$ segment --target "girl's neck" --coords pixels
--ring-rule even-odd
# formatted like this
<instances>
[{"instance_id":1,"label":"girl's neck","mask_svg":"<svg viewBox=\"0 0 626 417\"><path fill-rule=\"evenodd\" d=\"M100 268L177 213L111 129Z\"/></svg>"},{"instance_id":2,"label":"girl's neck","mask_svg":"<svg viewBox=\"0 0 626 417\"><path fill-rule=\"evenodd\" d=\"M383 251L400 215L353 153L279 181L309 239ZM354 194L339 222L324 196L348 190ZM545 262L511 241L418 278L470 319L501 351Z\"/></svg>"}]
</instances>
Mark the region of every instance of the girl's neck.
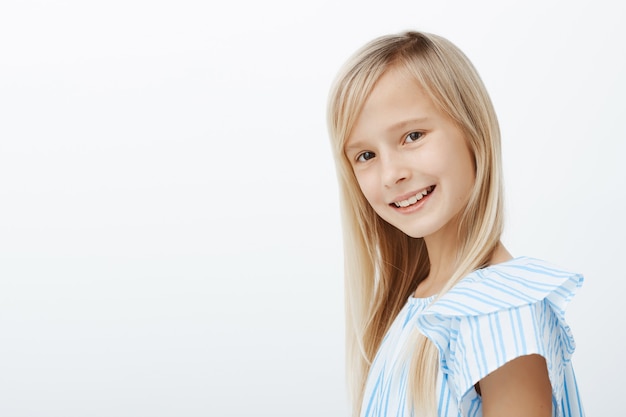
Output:
<instances>
[{"instance_id":1,"label":"girl's neck","mask_svg":"<svg viewBox=\"0 0 626 417\"><path fill-rule=\"evenodd\" d=\"M438 294L445 285L453 273L453 267L455 263L456 249L446 246L437 245L425 238L425 241L430 264L430 268L428 276L418 285L414 295L418 298L424 298Z\"/></svg>"},{"instance_id":2,"label":"girl's neck","mask_svg":"<svg viewBox=\"0 0 626 417\"><path fill-rule=\"evenodd\" d=\"M425 238L430 264L430 270L428 275L418 286L414 294L416 298L425 298L439 293L447 283L454 271L455 260L457 247L450 245L442 245L438 242L431 239ZM489 262L489 265L500 263L512 259L512 256L500 241L496 247Z\"/></svg>"}]
</instances>

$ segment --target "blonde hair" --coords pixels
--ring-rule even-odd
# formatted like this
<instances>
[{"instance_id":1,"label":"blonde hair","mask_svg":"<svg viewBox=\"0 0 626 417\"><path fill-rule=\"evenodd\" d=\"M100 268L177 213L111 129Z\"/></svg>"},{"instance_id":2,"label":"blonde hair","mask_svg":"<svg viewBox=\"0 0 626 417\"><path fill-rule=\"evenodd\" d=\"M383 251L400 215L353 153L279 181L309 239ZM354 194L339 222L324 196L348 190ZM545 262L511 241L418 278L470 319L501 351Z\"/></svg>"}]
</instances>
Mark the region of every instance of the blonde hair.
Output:
<instances>
[{"instance_id":1,"label":"blonde hair","mask_svg":"<svg viewBox=\"0 0 626 417\"><path fill-rule=\"evenodd\" d=\"M346 350L348 385L351 396L353 415L359 415L368 370L386 332L408 298L429 272L430 265L424 239L410 237L384 221L376 214L362 193L343 149L364 104L379 78L392 67L402 69L416 80L437 107L451 118L463 132L474 160L476 176L474 185L466 207L461 213L458 234L459 247L454 272L439 297L470 272L487 265L500 240L503 224L502 216L503 206L501 178L500 135L496 115L484 85L472 64L458 48L446 39L428 33L407 32L378 38L365 45L342 68L331 90L328 108L328 124L338 177L343 228L346 308ZM409 396L418 415L437 415L435 387L439 363L437 348L416 330L413 339Z\"/></svg>"}]
</instances>

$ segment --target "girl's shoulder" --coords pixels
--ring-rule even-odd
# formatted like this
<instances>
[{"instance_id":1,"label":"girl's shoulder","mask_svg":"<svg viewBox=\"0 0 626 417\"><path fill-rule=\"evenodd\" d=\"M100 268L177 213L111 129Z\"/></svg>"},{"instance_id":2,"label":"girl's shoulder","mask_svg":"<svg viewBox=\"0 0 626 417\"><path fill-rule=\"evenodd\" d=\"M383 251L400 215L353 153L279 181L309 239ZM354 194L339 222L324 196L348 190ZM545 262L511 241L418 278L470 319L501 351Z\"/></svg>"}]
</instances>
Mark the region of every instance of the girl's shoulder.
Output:
<instances>
[{"instance_id":1,"label":"girl's shoulder","mask_svg":"<svg viewBox=\"0 0 626 417\"><path fill-rule=\"evenodd\" d=\"M518 257L508 261L483 268L470 273L445 294L433 303L429 309L429 313L456 316L470 316L481 315L534 303L545 300L559 313L563 314L566 307L583 281L583 275L568 270L545 261L529 257Z\"/></svg>"},{"instance_id":2,"label":"girl's shoulder","mask_svg":"<svg viewBox=\"0 0 626 417\"><path fill-rule=\"evenodd\" d=\"M456 402L462 410L471 410L478 397L472 387L484 377L513 359L524 355L537 354L545 357L553 390L554 405L580 410L570 359L575 349L574 337L564 317L566 307L583 281L582 275L540 260L528 257L521 257L474 271L469 274L450 290L432 303L417 319L417 325L422 333L434 343L439 351L440 367L447 380Z\"/></svg>"}]
</instances>

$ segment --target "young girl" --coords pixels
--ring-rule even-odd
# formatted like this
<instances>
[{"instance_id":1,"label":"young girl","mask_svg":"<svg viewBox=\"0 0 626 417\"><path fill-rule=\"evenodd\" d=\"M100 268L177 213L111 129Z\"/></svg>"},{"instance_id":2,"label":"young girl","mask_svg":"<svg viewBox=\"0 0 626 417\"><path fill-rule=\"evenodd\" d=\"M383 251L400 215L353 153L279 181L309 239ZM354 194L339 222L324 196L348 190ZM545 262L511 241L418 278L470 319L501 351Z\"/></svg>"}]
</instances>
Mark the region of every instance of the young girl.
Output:
<instances>
[{"instance_id":1,"label":"young girl","mask_svg":"<svg viewBox=\"0 0 626 417\"><path fill-rule=\"evenodd\" d=\"M564 309L582 282L582 276L533 258L512 257L500 241L502 230L502 183L499 130L493 106L476 71L464 54L446 39L430 34L411 32L376 39L357 52L340 73L329 98L329 128L338 172L344 233L346 296L347 366L354 416L583 416L583 412L570 359L574 349L574 339L564 319Z\"/></svg>"}]
</instances>

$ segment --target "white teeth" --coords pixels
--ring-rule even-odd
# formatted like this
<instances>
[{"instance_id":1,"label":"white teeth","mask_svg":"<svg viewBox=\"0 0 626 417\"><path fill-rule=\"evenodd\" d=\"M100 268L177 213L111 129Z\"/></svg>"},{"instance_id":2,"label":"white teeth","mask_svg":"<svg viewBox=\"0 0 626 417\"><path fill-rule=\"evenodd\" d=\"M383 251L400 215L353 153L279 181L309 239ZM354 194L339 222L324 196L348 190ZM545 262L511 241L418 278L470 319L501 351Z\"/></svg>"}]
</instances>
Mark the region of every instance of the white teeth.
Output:
<instances>
[{"instance_id":1,"label":"white teeth","mask_svg":"<svg viewBox=\"0 0 626 417\"><path fill-rule=\"evenodd\" d=\"M428 194L431 190L431 188L430 187L418 193L414 196L409 198L410 199L400 201L398 202L394 202L395 207L407 207L414 204Z\"/></svg>"}]
</instances>

